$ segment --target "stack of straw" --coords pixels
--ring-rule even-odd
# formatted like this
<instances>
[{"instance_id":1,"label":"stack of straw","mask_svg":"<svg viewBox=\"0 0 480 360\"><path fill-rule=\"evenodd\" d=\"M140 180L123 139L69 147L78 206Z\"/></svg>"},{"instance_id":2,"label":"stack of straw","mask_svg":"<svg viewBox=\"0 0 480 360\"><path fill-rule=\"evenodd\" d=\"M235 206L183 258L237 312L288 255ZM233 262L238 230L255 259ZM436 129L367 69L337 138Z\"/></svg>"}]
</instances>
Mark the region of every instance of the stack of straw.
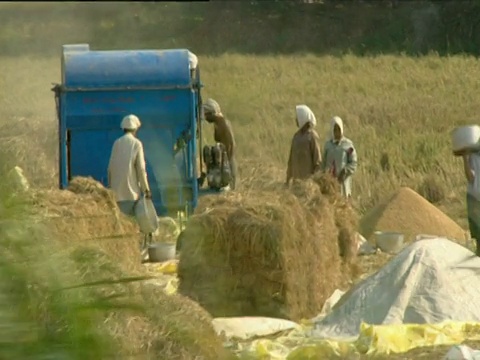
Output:
<instances>
[{"instance_id":1,"label":"stack of straw","mask_svg":"<svg viewBox=\"0 0 480 360\"><path fill-rule=\"evenodd\" d=\"M294 184L290 190L280 188L263 191L250 190L243 194L229 194L204 198L196 213L187 224L179 267L179 292L197 301L214 316L267 316L297 320L317 315L326 300L334 290L344 284L345 273L339 245L339 227L346 229L349 225L348 221L335 219L349 207L336 196L328 196L318 184L325 184L321 178ZM343 253L348 248L353 248L354 237L344 236Z\"/></svg>"},{"instance_id":2,"label":"stack of straw","mask_svg":"<svg viewBox=\"0 0 480 360\"><path fill-rule=\"evenodd\" d=\"M81 244L95 245L113 256L118 261L125 265L127 269L135 270L140 267L140 253L139 244L141 237L138 227L134 219L130 219L121 213L115 202L113 193L98 182L90 178L76 177L70 182L68 190L37 190L31 192L32 201L38 217L55 239L59 240L66 246L77 246Z\"/></svg>"}]
</instances>

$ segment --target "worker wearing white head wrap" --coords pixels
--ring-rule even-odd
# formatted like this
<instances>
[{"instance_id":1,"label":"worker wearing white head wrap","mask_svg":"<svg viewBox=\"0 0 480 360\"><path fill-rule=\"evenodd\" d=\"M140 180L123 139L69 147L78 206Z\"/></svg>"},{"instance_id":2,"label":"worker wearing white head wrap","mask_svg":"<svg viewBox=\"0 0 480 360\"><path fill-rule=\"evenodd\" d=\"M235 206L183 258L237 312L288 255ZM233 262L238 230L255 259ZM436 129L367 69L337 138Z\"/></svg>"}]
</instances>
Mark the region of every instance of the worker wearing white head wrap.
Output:
<instances>
[{"instance_id":1,"label":"worker wearing white head wrap","mask_svg":"<svg viewBox=\"0 0 480 360\"><path fill-rule=\"evenodd\" d=\"M323 164L323 170L331 174L338 179L341 185L342 196L343 195L348 198L351 196L351 176L355 173L357 166L357 155L356 150L352 141L344 136L344 128L342 119L335 115L331 120L331 138L326 141L323 154L324 163Z\"/></svg>"},{"instance_id":2,"label":"worker wearing white head wrap","mask_svg":"<svg viewBox=\"0 0 480 360\"><path fill-rule=\"evenodd\" d=\"M215 100L210 98L203 105L203 109L206 121L210 123L214 124L214 138L215 142L223 144L224 147L227 154L228 160L230 166L231 176L230 187L233 191L238 183L237 165L235 156L236 144L232 127L230 121L225 118L221 110L220 106Z\"/></svg>"},{"instance_id":3,"label":"worker wearing white head wrap","mask_svg":"<svg viewBox=\"0 0 480 360\"><path fill-rule=\"evenodd\" d=\"M321 161L322 161L318 135L314 129L316 125L316 120L315 116L309 107L305 105L296 105L296 121L299 129L295 134L292 140L290 152L287 167L287 174L286 185L288 185L292 179L307 179L321 168Z\"/></svg>"},{"instance_id":4,"label":"worker wearing white head wrap","mask_svg":"<svg viewBox=\"0 0 480 360\"><path fill-rule=\"evenodd\" d=\"M131 114L124 117L121 122L120 126L124 131L124 135L115 141L113 145L108 168L108 183L115 195L117 203L121 211L128 215L134 216L134 206L143 191L146 197L151 197L150 191L147 179L146 168L143 145L136 135L141 123L137 116Z\"/></svg>"},{"instance_id":5,"label":"worker wearing white head wrap","mask_svg":"<svg viewBox=\"0 0 480 360\"><path fill-rule=\"evenodd\" d=\"M140 128L141 124L141 123L137 116L136 116L132 114L125 116L122 120L121 124L121 128L125 130L136 130Z\"/></svg>"},{"instance_id":6,"label":"worker wearing white head wrap","mask_svg":"<svg viewBox=\"0 0 480 360\"><path fill-rule=\"evenodd\" d=\"M314 128L316 125L316 119L314 114L308 106L304 105L297 105L296 108L296 113L298 126L299 128L303 128L304 127L306 123L311 123Z\"/></svg>"},{"instance_id":7,"label":"worker wearing white head wrap","mask_svg":"<svg viewBox=\"0 0 480 360\"><path fill-rule=\"evenodd\" d=\"M478 177L480 173L480 151L470 150L463 153L464 172L467 180L466 202L467 206L467 216L471 239L475 239L476 243L476 255L480 257L480 200L478 190Z\"/></svg>"}]
</instances>

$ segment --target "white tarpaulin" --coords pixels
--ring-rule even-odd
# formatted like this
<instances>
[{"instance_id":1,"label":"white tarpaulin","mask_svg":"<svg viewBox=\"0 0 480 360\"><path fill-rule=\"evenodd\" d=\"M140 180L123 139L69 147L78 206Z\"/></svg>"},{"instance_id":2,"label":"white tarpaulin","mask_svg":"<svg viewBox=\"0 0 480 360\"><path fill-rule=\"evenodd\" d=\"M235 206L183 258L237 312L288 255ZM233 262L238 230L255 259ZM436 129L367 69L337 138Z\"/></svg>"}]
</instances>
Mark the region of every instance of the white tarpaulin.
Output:
<instances>
[{"instance_id":1,"label":"white tarpaulin","mask_svg":"<svg viewBox=\"0 0 480 360\"><path fill-rule=\"evenodd\" d=\"M334 292L325 302L320 313L314 318L309 321L314 322L321 320L322 319L330 313L335 305L342 297L345 293L346 292L339 289L336 289Z\"/></svg>"},{"instance_id":2,"label":"white tarpaulin","mask_svg":"<svg viewBox=\"0 0 480 360\"><path fill-rule=\"evenodd\" d=\"M460 322L480 322L480 307L478 303L480 296L480 259L467 249L462 246L444 238L418 240L407 247L380 270L363 281L346 293L329 315L316 323L312 335L324 338L349 338L358 336L361 322L373 325L402 324L434 324L449 320Z\"/></svg>"},{"instance_id":3,"label":"white tarpaulin","mask_svg":"<svg viewBox=\"0 0 480 360\"><path fill-rule=\"evenodd\" d=\"M242 339L244 340L255 337L266 336L288 330L292 330L300 327L297 323L286 320L264 317L233 317L231 318L216 318L212 320L212 324L218 335L222 335L228 338Z\"/></svg>"},{"instance_id":4,"label":"white tarpaulin","mask_svg":"<svg viewBox=\"0 0 480 360\"><path fill-rule=\"evenodd\" d=\"M463 345L459 345L451 348L444 358L443 360L480 360L480 351L471 349L470 347Z\"/></svg>"}]
</instances>

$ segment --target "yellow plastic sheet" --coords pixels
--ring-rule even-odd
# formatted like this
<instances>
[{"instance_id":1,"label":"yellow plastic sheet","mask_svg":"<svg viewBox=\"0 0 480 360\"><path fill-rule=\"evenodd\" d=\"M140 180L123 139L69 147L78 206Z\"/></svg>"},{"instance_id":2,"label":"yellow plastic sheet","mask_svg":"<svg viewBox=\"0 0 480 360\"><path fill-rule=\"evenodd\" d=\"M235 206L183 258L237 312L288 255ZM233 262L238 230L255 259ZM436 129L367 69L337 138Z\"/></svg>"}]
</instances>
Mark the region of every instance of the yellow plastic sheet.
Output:
<instances>
[{"instance_id":1,"label":"yellow plastic sheet","mask_svg":"<svg viewBox=\"0 0 480 360\"><path fill-rule=\"evenodd\" d=\"M163 274L172 275L177 273L178 260L171 260L159 264L159 265L155 267L155 271Z\"/></svg>"},{"instance_id":2,"label":"yellow plastic sheet","mask_svg":"<svg viewBox=\"0 0 480 360\"><path fill-rule=\"evenodd\" d=\"M294 330L288 335L272 340L264 339L256 340L248 344L244 344L238 352L242 358L272 360L305 360L337 357L341 359L354 354L378 354L403 353L415 348L438 345L452 345L461 343L466 340L480 340L480 323L464 323L446 322L441 324L429 325L374 325L362 324L359 338L349 341L318 340L308 337L306 333L307 327L302 331Z\"/></svg>"},{"instance_id":3,"label":"yellow plastic sheet","mask_svg":"<svg viewBox=\"0 0 480 360\"><path fill-rule=\"evenodd\" d=\"M169 280L164 289L165 293L169 295L171 295L177 293L178 285L178 280L177 278L173 278Z\"/></svg>"}]
</instances>

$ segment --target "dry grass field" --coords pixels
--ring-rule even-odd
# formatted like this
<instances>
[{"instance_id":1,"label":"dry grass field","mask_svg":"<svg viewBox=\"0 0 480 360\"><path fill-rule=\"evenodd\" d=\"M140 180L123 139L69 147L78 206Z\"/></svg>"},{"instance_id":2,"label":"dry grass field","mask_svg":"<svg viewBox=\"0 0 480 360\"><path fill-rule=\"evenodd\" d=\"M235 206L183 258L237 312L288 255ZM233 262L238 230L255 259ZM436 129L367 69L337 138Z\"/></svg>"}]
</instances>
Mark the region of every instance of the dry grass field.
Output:
<instances>
[{"instance_id":1,"label":"dry grass field","mask_svg":"<svg viewBox=\"0 0 480 360\"><path fill-rule=\"evenodd\" d=\"M359 157L359 167L354 179L354 197L357 208L362 213L374 206L380 199L400 186L409 186L434 203L465 227L464 191L465 185L460 160L451 155L449 132L457 125L477 122L480 105L476 97L479 89L480 63L473 57L441 57L434 55L418 58L387 56L358 58L352 55L341 57L321 56L275 56L264 57L230 54L217 57L199 57L205 87L203 97L213 97L220 103L226 116L232 121L238 142L238 150L242 160L241 174L248 174L250 159L285 169L292 134L296 131L294 109L296 104L306 103L315 113L318 121L317 130L323 142L327 139L330 119L334 114L344 119L346 135L354 141ZM56 186L57 156L55 103L50 83L58 81L60 74L59 58L37 59L25 56L16 58L0 57L2 69L10 69L1 74L0 104L3 150L22 167L31 181L37 186ZM207 140L211 139L211 130L206 123Z\"/></svg>"}]
</instances>

